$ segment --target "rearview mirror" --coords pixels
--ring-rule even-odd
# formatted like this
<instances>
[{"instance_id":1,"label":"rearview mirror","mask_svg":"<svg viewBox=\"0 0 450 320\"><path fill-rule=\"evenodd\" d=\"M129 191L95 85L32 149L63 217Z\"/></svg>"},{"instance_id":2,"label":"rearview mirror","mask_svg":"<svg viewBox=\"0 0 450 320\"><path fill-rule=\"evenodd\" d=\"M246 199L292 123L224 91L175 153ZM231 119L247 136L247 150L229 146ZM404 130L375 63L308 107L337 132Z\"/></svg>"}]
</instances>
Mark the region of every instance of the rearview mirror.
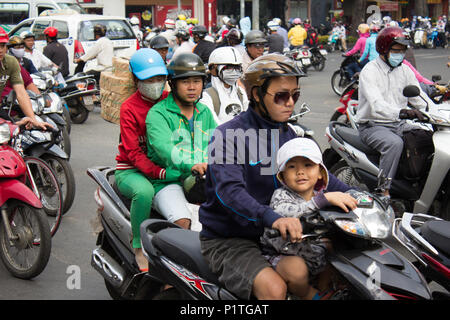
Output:
<instances>
[{"instance_id":1,"label":"rearview mirror","mask_svg":"<svg viewBox=\"0 0 450 320\"><path fill-rule=\"evenodd\" d=\"M420 95L420 90L417 86L413 85L407 85L403 90L403 94L404 96L409 98L416 97Z\"/></svg>"},{"instance_id":2,"label":"rearview mirror","mask_svg":"<svg viewBox=\"0 0 450 320\"><path fill-rule=\"evenodd\" d=\"M433 75L432 78L432 82L436 82L441 80L443 78L439 75Z\"/></svg>"}]
</instances>

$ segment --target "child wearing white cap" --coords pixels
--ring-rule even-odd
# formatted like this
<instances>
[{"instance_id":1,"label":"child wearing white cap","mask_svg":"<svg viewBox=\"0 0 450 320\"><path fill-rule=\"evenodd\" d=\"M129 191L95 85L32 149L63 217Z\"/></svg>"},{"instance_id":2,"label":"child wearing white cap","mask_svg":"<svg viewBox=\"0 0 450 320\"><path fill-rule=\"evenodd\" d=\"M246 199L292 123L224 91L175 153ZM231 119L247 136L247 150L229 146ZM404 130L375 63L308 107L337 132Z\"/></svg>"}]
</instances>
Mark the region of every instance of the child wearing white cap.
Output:
<instances>
[{"instance_id":1,"label":"child wearing white cap","mask_svg":"<svg viewBox=\"0 0 450 320\"><path fill-rule=\"evenodd\" d=\"M285 217L299 217L304 214L313 212L327 206L333 205L341 208L346 212L356 208L357 200L347 193L339 192L323 193L328 184L328 172L322 161L322 156L319 148L313 140L305 138L295 138L285 143L279 150L277 154L277 177L283 186L275 190L270 203L271 208L277 213ZM310 276L316 276L322 273L326 266L325 256L327 247L323 241L303 241L293 243L281 236L274 238L268 236L268 227L260 240L266 257L275 269L282 256L291 255L301 256L306 263ZM311 287L310 290L315 291L314 299L323 299L329 297L329 293L319 293L317 289ZM321 290L326 290L322 286Z\"/></svg>"}]
</instances>

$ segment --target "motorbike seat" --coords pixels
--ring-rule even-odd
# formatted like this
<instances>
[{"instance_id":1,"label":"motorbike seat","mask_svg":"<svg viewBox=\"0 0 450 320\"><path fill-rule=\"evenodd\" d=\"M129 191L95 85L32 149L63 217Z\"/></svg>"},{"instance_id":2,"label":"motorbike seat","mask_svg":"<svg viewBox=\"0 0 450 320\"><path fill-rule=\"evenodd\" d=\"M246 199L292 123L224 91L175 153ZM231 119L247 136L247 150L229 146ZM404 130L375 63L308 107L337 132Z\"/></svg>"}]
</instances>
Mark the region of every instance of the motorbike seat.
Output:
<instances>
[{"instance_id":1,"label":"motorbike seat","mask_svg":"<svg viewBox=\"0 0 450 320\"><path fill-rule=\"evenodd\" d=\"M152 238L152 244L163 252L164 255L176 263L181 265L209 282L221 285L217 277L210 269L206 261L201 252L199 233L194 231L178 228L168 228L160 231Z\"/></svg>"},{"instance_id":2,"label":"motorbike seat","mask_svg":"<svg viewBox=\"0 0 450 320\"><path fill-rule=\"evenodd\" d=\"M434 246L438 248L443 251L446 255L450 256L450 221L427 221L421 228L422 236Z\"/></svg>"},{"instance_id":3,"label":"motorbike seat","mask_svg":"<svg viewBox=\"0 0 450 320\"><path fill-rule=\"evenodd\" d=\"M359 135L359 132L355 129L344 126L339 126L335 128L335 132L345 141L362 152L369 155L378 155L379 153L375 150L369 147L364 143L362 141Z\"/></svg>"}]
</instances>

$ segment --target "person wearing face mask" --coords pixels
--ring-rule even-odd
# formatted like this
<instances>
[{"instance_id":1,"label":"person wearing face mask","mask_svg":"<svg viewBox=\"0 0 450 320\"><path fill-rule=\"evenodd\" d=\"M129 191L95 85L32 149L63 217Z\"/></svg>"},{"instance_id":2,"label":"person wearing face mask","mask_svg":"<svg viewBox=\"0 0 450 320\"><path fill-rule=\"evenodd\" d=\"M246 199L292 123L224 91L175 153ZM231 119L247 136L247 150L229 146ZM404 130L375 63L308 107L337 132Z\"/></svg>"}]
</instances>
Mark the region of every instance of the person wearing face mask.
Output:
<instances>
[{"instance_id":1,"label":"person wearing face mask","mask_svg":"<svg viewBox=\"0 0 450 320\"><path fill-rule=\"evenodd\" d=\"M135 249L136 261L141 271L148 269L148 263L142 252L140 240L139 225L149 216L155 191L152 184L151 179L164 180L166 175L166 170L152 162L147 156L147 137L145 121L148 111L158 102L166 98L168 93L163 90L166 81L167 71L165 64L159 53L152 49L144 48L135 52L130 59L130 70L133 74L138 90L133 94L121 105L120 114L120 142L118 148L119 152L116 157L117 164L115 174L117 185L121 193L132 200L130 212L133 237L131 246Z\"/></svg>"},{"instance_id":2,"label":"person wearing face mask","mask_svg":"<svg viewBox=\"0 0 450 320\"><path fill-rule=\"evenodd\" d=\"M147 156L156 164L167 169L165 180L151 179L155 190L153 205L156 210L169 221L174 223L183 228L188 229L197 224L197 219L193 220L193 214L189 207L183 188L183 181L191 176L196 171L201 177L206 173L207 147L213 131L217 125L209 108L199 101L201 97L206 76L205 67L200 57L192 53L183 53L172 59L167 67L168 71L168 80L171 90L167 98L157 104L149 111L146 119L147 133Z\"/></svg>"},{"instance_id":3,"label":"person wearing face mask","mask_svg":"<svg viewBox=\"0 0 450 320\"><path fill-rule=\"evenodd\" d=\"M14 56L18 60L19 64L25 68L29 74L37 73L38 71L31 60L24 57L25 52L25 48L24 41L21 37L17 36L12 36L9 41L7 46L8 46L9 51L10 55Z\"/></svg>"},{"instance_id":4,"label":"person wearing face mask","mask_svg":"<svg viewBox=\"0 0 450 320\"><path fill-rule=\"evenodd\" d=\"M237 81L242 77L242 57L238 50L229 46L215 49L210 55L208 65L211 75L211 82L212 86L207 89L203 92L203 96L200 101L210 108L217 123L221 124L233 118L238 114L246 110L248 106L248 100L245 91L241 86L237 85Z\"/></svg>"},{"instance_id":5,"label":"person wearing face mask","mask_svg":"<svg viewBox=\"0 0 450 320\"><path fill-rule=\"evenodd\" d=\"M408 46L410 42L410 36L399 27L387 27L380 32L376 41L376 49L379 55L376 59L369 62L361 71L359 81L359 106L356 116L356 120L359 125L359 130L362 141L367 145L380 153L380 174L378 180L378 190L388 197L392 181L396 174L398 165L403 149L403 136L406 132L421 128L405 120L417 118L421 120L425 118L419 110L426 106L426 102L419 97L407 98L403 95L403 88L409 85L414 85L420 88L418 81L410 67L402 63ZM431 107L433 103L421 90L421 95ZM408 103L414 108L407 108Z\"/></svg>"}]
</instances>

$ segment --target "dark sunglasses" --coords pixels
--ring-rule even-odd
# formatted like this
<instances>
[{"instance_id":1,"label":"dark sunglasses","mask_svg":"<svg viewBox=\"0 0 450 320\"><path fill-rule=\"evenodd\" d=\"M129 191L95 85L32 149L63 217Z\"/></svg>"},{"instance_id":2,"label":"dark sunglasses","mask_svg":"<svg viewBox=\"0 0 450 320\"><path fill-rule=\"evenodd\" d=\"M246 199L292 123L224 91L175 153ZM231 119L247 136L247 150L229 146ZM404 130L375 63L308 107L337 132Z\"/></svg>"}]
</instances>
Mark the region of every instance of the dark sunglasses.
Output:
<instances>
[{"instance_id":1,"label":"dark sunglasses","mask_svg":"<svg viewBox=\"0 0 450 320\"><path fill-rule=\"evenodd\" d=\"M285 104L290 100L288 99L292 97L292 98L295 104L297 102L300 96L300 91L298 90L291 94L291 93L286 91L284 92L278 92L274 94L269 92L266 93L274 97L274 101L275 103L280 105Z\"/></svg>"},{"instance_id":2,"label":"dark sunglasses","mask_svg":"<svg viewBox=\"0 0 450 320\"><path fill-rule=\"evenodd\" d=\"M250 46L252 46L259 49L262 48L266 47L265 46L264 44L253 44Z\"/></svg>"},{"instance_id":3,"label":"dark sunglasses","mask_svg":"<svg viewBox=\"0 0 450 320\"><path fill-rule=\"evenodd\" d=\"M227 64L228 65L223 65L222 71L223 70L233 70L233 69L235 70L242 71L242 67L241 65L237 65Z\"/></svg>"}]
</instances>

